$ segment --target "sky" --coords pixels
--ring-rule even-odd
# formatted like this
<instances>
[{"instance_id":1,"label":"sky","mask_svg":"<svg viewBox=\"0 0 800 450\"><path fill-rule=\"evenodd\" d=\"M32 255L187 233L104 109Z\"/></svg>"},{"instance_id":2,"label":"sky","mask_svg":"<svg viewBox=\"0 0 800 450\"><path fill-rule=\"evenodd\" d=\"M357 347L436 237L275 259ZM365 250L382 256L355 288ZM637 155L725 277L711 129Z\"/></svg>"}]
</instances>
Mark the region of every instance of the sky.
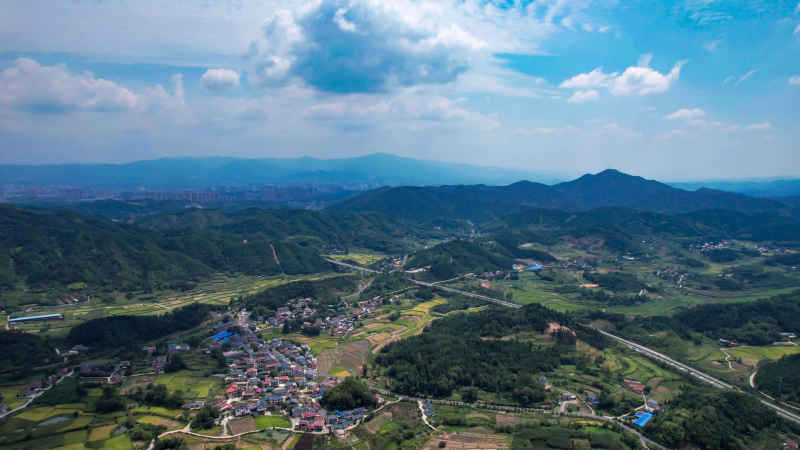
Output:
<instances>
[{"instance_id":1,"label":"sky","mask_svg":"<svg viewBox=\"0 0 800 450\"><path fill-rule=\"evenodd\" d=\"M173 156L314 157L335 158L382 152L417 158L541 171L569 176L611 168L658 179L681 180L800 176L800 4L795 0L676 0L672 1L604 0L62 0L5 0L0 18L0 163L33 164L80 162L123 162Z\"/></svg>"}]
</instances>

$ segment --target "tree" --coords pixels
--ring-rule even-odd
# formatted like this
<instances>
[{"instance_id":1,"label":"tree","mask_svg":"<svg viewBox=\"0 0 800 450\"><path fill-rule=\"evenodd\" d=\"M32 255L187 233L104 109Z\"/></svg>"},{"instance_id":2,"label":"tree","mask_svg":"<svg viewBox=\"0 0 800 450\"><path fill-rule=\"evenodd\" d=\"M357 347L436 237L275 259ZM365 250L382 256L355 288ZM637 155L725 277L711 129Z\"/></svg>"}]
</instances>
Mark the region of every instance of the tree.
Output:
<instances>
[{"instance_id":1,"label":"tree","mask_svg":"<svg viewBox=\"0 0 800 450\"><path fill-rule=\"evenodd\" d=\"M326 391L321 402L322 406L329 410L348 410L360 407L372 407L376 406L377 402L365 382L355 377L348 377L340 384Z\"/></svg>"}]
</instances>

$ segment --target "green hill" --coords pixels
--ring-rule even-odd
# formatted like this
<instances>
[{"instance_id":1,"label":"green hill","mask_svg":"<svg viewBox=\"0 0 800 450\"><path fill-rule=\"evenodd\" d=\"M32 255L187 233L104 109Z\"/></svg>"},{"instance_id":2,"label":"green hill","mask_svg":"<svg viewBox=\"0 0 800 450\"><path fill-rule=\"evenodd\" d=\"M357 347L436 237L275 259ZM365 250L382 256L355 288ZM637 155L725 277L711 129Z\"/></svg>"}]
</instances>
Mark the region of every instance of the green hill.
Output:
<instances>
[{"instance_id":1,"label":"green hill","mask_svg":"<svg viewBox=\"0 0 800 450\"><path fill-rule=\"evenodd\" d=\"M498 252L499 248L489 243L478 244L466 241L450 241L415 253L408 261L407 267L412 268L431 267L427 274L436 279L441 280L450 278L470 272L480 272L500 270L509 270L513 263L512 259Z\"/></svg>"},{"instance_id":2,"label":"green hill","mask_svg":"<svg viewBox=\"0 0 800 450\"><path fill-rule=\"evenodd\" d=\"M759 368L755 381L758 389L782 400L796 403L800 402L800 354L785 356L779 360L768 363Z\"/></svg>"},{"instance_id":3,"label":"green hill","mask_svg":"<svg viewBox=\"0 0 800 450\"><path fill-rule=\"evenodd\" d=\"M538 183L523 181L506 186L490 186L480 185L458 186L381 188L343 200L330 206L329 210L346 211L370 211L379 212L396 219L415 222L430 222L441 217L482 222L532 207L571 210L582 210L613 206L673 214L712 209L735 211L748 213L799 214L791 205L776 200L750 197L745 195L707 189L688 191L675 188L659 182L625 174L614 170L607 170L593 175L585 175L575 180L550 186Z\"/></svg>"},{"instance_id":4,"label":"green hill","mask_svg":"<svg viewBox=\"0 0 800 450\"><path fill-rule=\"evenodd\" d=\"M157 232L70 212L30 211L14 207L0 206L0 292L60 289L76 284L91 289L126 291L137 290L151 290L180 287L187 282L203 279L215 272L228 272L252 274L296 274L326 271L330 267L314 249L291 242L271 239L259 234L248 235L215 230L191 229ZM10 299L5 297L4 306L11 306Z\"/></svg>"},{"instance_id":5,"label":"green hill","mask_svg":"<svg viewBox=\"0 0 800 450\"><path fill-rule=\"evenodd\" d=\"M423 232L415 227L398 223L376 213L328 213L297 209L271 209L249 208L244 210L228 212L219 210L190 209L175 213L169 213L146 217L136 224L142 227L162 231L207 229L244 236L257 236L271 240L288 240L321 249L332 247L346 248L355 247L387 252L400 251L405 250L409 245L408 239L432 234L431 230Z\"/></svg>"}]
</instances>

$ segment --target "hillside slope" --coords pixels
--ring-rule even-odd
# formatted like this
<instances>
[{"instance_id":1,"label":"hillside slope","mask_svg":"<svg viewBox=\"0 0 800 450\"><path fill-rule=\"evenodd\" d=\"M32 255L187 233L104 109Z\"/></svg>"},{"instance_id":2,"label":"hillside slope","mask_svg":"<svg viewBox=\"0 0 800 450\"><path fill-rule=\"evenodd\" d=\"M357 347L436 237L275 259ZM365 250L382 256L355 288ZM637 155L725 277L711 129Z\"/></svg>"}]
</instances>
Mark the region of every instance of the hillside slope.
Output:
<instances>
[{"instance_id":1,"label":"hillside slope","mask_svg":"<svg viewBox=\"0 0 800 450\"><path fill-rule=\"evenodd\" d=\"M0 291L63 287L75 283L84 283L87 287L114 290L154 289L176 287L219 271L253 274L306 273L328 270L329 266L313 249L303 247L295 243L214 230L186 230L157 232L70 212L31 211L9 206L0 206ZM279 256L280 266L273 256L272 246Z\"/></svg>"}]
</instances>

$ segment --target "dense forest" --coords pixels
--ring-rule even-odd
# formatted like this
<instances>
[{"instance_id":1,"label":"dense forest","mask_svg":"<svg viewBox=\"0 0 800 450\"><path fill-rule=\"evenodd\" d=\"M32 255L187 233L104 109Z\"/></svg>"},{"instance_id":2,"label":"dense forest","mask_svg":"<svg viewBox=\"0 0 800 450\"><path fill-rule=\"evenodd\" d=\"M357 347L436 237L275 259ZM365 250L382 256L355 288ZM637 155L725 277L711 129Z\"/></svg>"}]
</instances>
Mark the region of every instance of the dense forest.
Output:
<instances>
[{"instance_id":1,"label":"dense forest","mask_svg":"<svg viewBox=\"0 0 800 450\"><path fill-rule=\"evenodd\" d=\"M0 361L3 361L2 370L7 370L20 367L27 367L42 364L57 356L54 351L47 343L44 339L37 335L15 331L0 330Z\"/></svg>"},{"instance_id":2,"label":"dense forest","mask_svg":"<svg viewBox=\"0 0 800 450\"><path fill-rule=\"evenodd\" d=\"M497 395L509 404L531 405L544 400L543 386L536 381L536 377L564 364L575 364L578 357L575 351L575 335L570 332L554 333L555 346L544 346L514 339L500 341L501 337L527 332L544 333L550 322L571 323L566 316L533 303L518 310L493 308L470 314L456 314L433 322L423 334L385 346L374 361L391 380L391 390L405 394L447 397L457 391L464 393L474 388ZM602 338L581 328L575 327L579 338L600 343Z\"/></svg>"},{"instance_id":3,"label":"dense forest","mask_svg":"<svg viewBox=\"0 0 800 450\"><path fill-rule=\"evenodd\" d=\"M756 376L755 382L759 390L767 393L774 397L787 401L796 403L800 403L800 353L795 355L785 356L776 361L768 363L760 367Z\"/></svg>"},{"instance_id":4,"label":"dense forest","mask_svg":"<svg viewBox=\"0 0 800 450\"><path fill-rule=\"evenodd\" d=\"M149 216L137 222L139 226L149 229L162 231L189 230L213 230L236 235L258 237L272 241L289 241L316 248L320 250L333 247L342 249L355 248L364 248L386 252L399 252L407 249L409 244L408 239L437 235L435 230L423 229L389 220L385 216L375 213L330 213L298 209L271 209L250 208L237 211L230 211L198 209L190 209L180 212Z\"/></svg>"},{"instance_id":5,"label":"dense forest","mask_svg":"<svg viewBox=\"0 0 800 450\"><path fill-rule=\"evenodd\" d=\"M0 292L21 289L64 288L77 285L92 289L112 289L122 291L180 288L188 282L201 280L216 272L229 272L255 275L304 274L330 270L330 265L319 256L316 249L287 241L274 241L257 232L252 235L215 230L191 229L152 231L71 212L30 211L8 206L0 206Z\"/></svg>"},{"instance_id":6,"label":"dense forest","mask_svg":"<svg viewBox=\"0 0 800 450\"><path fill-rule=\"evenodd\" d=\"M370 390L368 385L363 381L354 377L347 377L343 382L325 392L320 403L323 407L330 411L339 410L349 410L361 407L374 407L377 403L373 393Z\"/></svg>"},{"instance_id":7,"label":"dense forest","mask_svg":"<svg viewBox=\"0 0 800 450\"><path fill-rule=\"evenodd\" d=\"M753 442L759 439L761 433L765 435L778 429L789 426L786 422L781 421L775 413L763 405L755 397L732 391L719 390L707 387L694 387L688 386L677 397L666 403L662 409L645 428L646 433L671 448L695 448L729 450L738 449L745 450L754 448Z\"/></svg>"},{"instance_id":8,"label":"dense forest","mask_svg":"<svg viewBox=\"0 0 800 450\"><path fill-rule=\"evenodd\" d=\"M129 316L121 315L89 320L70 329L66 339L70 344L81 344L89 346L91 350L119 348L127 349L140 343L162 337L175 332L188 330L201 324L208 316L213 307L206 304L194 303L159 316Z\"/></svg>"},{"instance_id":9,"label":"dense forest","mask_svg":"<svg viewBox=\"0 0 800 450\"><path fill-rule=\"evenodd\" d=\"M430 266L430 270L426 273L434 279L441 280L452 278L470 272L476 273L499 270L510 270L513 263L512 259L497 252L490 242L482 244L458 240L443 243L416 253L408 261L407 267L416 268Z\"/></svg>"}]
</instances>

